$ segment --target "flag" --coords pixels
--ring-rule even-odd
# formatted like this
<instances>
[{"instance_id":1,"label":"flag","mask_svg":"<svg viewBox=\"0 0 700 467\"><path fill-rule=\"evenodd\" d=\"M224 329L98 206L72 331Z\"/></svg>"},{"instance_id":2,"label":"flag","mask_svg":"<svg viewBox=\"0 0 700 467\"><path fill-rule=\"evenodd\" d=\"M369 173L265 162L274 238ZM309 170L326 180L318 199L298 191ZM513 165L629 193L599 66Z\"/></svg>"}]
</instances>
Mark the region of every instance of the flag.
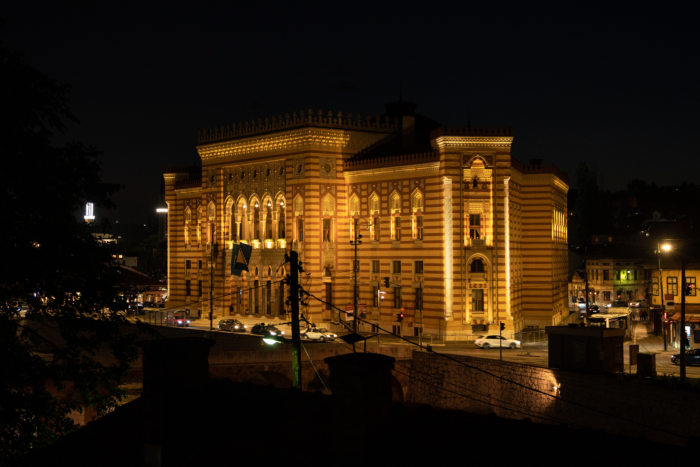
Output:
<instances>
[{"instance_id":1,"label":"flag","mask_svg":"<svg viewBox=\"0 0 700 467\"><path fill-rule=\"evenodd\" d=\"M252 251L252 246L242 243L238 244L234 244L233 247L231 257L231 274L236 276L240 276L242 271L248 271L248 265Z\"/></svg>"}]
</instances>

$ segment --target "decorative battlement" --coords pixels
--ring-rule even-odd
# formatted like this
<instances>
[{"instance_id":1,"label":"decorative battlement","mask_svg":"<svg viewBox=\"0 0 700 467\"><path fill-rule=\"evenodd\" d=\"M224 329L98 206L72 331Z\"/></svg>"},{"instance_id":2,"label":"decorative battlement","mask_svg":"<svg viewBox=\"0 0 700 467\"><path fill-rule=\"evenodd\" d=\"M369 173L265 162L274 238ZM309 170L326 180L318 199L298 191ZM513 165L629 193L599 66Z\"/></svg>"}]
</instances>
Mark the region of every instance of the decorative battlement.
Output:
<instances>
[{"instance_id":1,"label":"decorative battlement","mask_svg":"<svg viewBox=\"0 0 700 467\"><path fill-rule=\"evenodd\" d=\"M429 151L420 153L402 154L384 155L359 159L349 159L344 162L344 170L346 171L367 169L398 165L419 164L419 163L439 161L439 151Z\"/></svg>"},{"instance_id":2,"label":"decorative battlement","mask_svg":"<svg viewBox=\"0 0 700 467\"><path fill-rule=\"evenodd\" d=\"M298 128L308 126L353 130L387 132L397 130L400 126L397 118L385 116L369 116L363 117L359 115L345 114L339 112L335 114L331 111L324 112L320 110L310 110L290 113L274 117L236 123L199 131L198 138L198 144L211 143L230 139Z\"/></svg>"},{"instance_id":3,"label":"decorative battlement","mask_svg":"<svg viewBox=\"0 0 700 467\"><path fill-rule=\"evenodd\" d=\"M430 135L431 140L443 136L471 136L494 137L512 137L513 133L511 128L480 128L468 126L466 127L439 127L432 131Z\"/></svg>"}]
</instances>

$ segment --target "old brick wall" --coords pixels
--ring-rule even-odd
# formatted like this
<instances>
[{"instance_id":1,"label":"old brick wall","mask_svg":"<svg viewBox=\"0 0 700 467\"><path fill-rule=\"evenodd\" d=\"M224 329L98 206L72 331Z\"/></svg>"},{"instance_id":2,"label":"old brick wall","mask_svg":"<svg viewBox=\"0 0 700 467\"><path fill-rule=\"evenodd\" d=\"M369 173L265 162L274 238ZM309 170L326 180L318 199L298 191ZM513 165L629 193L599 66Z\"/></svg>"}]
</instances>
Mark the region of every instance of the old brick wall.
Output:
<instances>
[{"instance_id":1,"label":"old brick wall","mask_svg":"<svg viewBox=\"0 0 700 467\"><path fill-rule=\"evenodd\" d=\"M406 398L407 402L424 404L447 409L456 409L478 413L492 413L500 417L531 420L535 422L561 424L574 427L608 431L616 434L646 438L666 443L687 444L688 437L700 437L700 395L694 392L680 390L658 383L623 375L590 374L566 372L495 360L461 356L445 357L431 353L415 351L413 358Z\"/></svg>"}]
</instances>

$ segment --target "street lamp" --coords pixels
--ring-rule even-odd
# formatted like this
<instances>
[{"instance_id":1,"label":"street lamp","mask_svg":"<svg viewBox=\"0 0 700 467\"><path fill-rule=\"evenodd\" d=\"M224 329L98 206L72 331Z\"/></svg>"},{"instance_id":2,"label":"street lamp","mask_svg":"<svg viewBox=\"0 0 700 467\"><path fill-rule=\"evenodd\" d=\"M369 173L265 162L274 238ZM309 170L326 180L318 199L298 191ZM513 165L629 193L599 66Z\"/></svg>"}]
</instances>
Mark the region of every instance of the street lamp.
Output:
<instances>
[{"instance_id":1,"label":"street lamp","mask_svg":"<svg viewBox=\"0 0 700 467\"><path fill-rule=\"evenodd\" d=\"M658 273L659 275L658 280L662 317L662 319L665 313L665 301L663 291L662 270L660 260L661 254L662 252L667 253L671 251L672 247L670 243L665 243L661 244L657 243L657 248L655 252L657 254L658 266ZM666 321L667 320L663 319L662 324L662 330L664 350L665 352L667 350L666 327Z\"/></svg>"},{"instance_id":2,"label":"street lamp","mask_svg":"<svg viewBox=\"0 0 700 467\"><path fill-rule=\"evenodd\" d=\"M686 267L684 254L680 253L681 265L681 289L680 293L681 297L680 332L680 356L679 360L680 372L680 382L682 386L685 382L686 378L686 364L685 345L687 338L685 328L685 311L686 281L686 276L685 271ZM661 251L670 252L673 248L669 242L666 242L660 246Z\"/></svg>"}]
</instances>

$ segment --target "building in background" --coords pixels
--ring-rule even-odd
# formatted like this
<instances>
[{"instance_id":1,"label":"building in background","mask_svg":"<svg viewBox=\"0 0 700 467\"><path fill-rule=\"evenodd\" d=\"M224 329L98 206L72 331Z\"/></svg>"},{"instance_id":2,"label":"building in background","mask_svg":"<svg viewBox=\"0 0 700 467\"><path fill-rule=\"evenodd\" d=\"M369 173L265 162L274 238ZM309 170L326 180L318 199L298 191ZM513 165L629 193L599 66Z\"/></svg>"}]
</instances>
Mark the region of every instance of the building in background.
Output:
<instances>
[{"instance_id":1,"label":"building in background","mask_svg":"<svg viewBox=\"0 0 700 467\"><path fill-rule=\"evenodd\" d=\"M498 322L506 323L506 333L561 323L568 319L567 294L567 185L565 176L536 160L526 166L511 157L512 134L509 129L447 128L414 112L415 105L402 102L387 105L387 115L371 118L311 111L202 131L197 149L202 161L201 171L168 168L164 174L168 221L168 306L186 307L192 315L208 315L212 291L214 317L233 315L282 316L286 313L285 251L298 250L304 270L300 285L311 295L302 311L310 321L331 323L348 317L335 308L352 310L355 271L357 275L358 303L366 320L408 335L422 334L459 340L498 329ZM248 271L237 277L230 272L232 246L241 241L254 247ZM350 243L361 235L361 243L356 247Z\"/></svg>"}]
</instances>

